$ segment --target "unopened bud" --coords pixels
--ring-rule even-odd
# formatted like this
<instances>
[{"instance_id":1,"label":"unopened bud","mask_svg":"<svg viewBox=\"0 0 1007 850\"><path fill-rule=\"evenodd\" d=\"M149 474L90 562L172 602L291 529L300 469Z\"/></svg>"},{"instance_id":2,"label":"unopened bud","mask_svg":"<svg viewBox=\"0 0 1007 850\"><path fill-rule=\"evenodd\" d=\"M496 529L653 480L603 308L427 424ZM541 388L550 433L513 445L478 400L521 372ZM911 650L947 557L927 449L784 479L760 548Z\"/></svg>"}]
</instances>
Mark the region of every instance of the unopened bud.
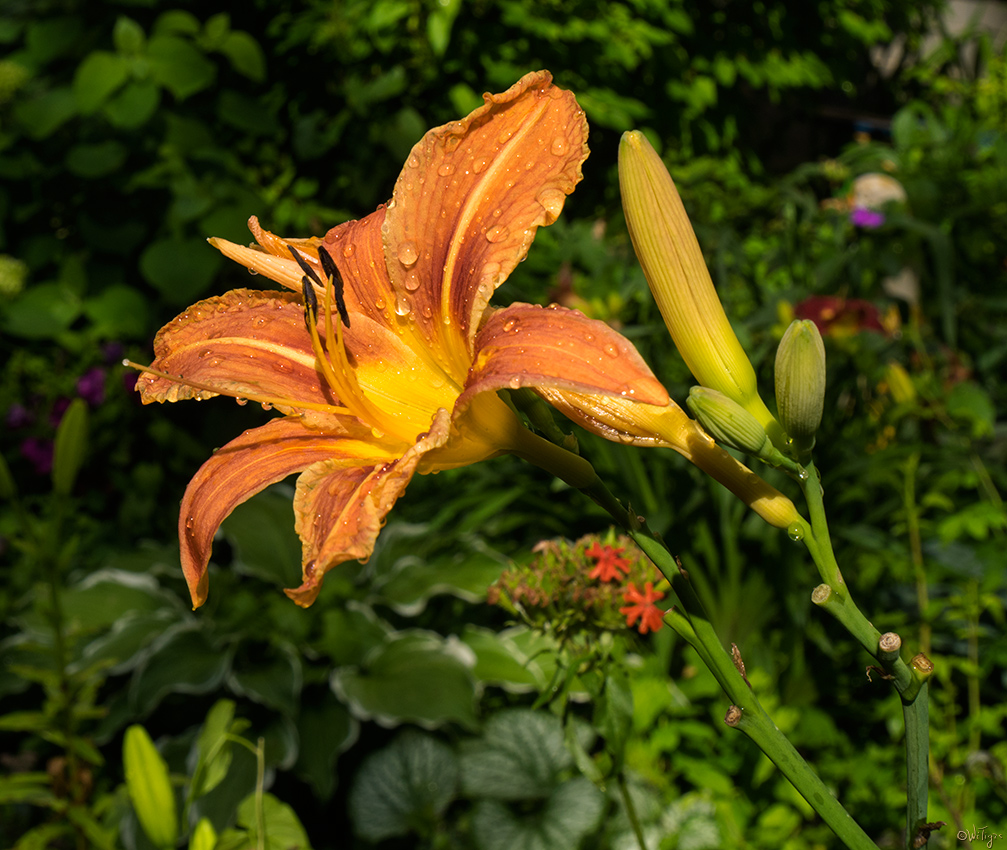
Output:
<instances>
[{"instance_id":1,"label":"unopened bud","mask_svg":"<svg viewBox=\"0 0 1007 850\"><path fill-rule=\"evenodd\" d=\"M776 391L779 420L786 432L793 441L793 448L799 457L811 451L815 441L815 435L821 423L823 412L826 377L824 344L816 325L811 320L795 320L784 334L777 352L775 367Z\"/></svg>"},{"instance_id":2,"label":"unopened bud","mask_svg":"<svg viewBox=\"0 0 1007 850\"><path fill-rule=\"evenodd\" d=\"M692 387L686 404L702 426L715 440L723 445L760 457L772 450L772 443L764 428L753 415L722 393L705 387Z\"/></svg>"}]
</instances>

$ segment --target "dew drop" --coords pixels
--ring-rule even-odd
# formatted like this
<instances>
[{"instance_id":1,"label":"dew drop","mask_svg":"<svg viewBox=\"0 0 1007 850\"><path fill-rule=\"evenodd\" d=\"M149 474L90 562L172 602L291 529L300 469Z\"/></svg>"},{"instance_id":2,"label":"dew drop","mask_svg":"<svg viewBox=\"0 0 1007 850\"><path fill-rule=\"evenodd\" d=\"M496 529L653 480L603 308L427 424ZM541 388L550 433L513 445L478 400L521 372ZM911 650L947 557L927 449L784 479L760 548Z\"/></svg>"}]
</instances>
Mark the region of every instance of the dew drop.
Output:
<instances>
[{"instance_id":1,"label":"dew drop","mask_svg":"<svg viewBox=\"0 0 1007 850\"><path fill-rule=\"evenodd\" d=\"M235 399L236 403L240 406L243 406L247 404L247 399L241 398L240 397Z\"/></svg>"},{"instance_id":2,"label":"dew drop","mask_svg":"<svg viewBox=\"0 0 1007 850\"><path fill-rule=\"evenodd\" d=\"M514 331L518 323L516 319L510 318L503 323L503 328L504 332L509 332Z\"/></svg>"},{"instance_id":3,"label":"dew drop","mask_svg":"<svg viewBox=\"0 0 1007 850\"><path fill-rule=\"evenodd\" d=\"M259 274L259 273L256 269L249 267L248 269L248 273L253 276L255 276Z\"/></svg>"},{"instance_id":4,"label":"dew drop","mask_svg":"<svg viewBox=\"0 0 1007 850\"><path fill-rule=\"evenodd\" d=\"M519 375L514 375L509 379L508 384L510 388L516 390L520 388L521 384L521 379Z\"/></svg>"},{"instance_id":5,"label":"dew drop","mask_svg":"<svg viewBox=\"0 0 1007 850\"><path fill-rule=\"evenodd\" d=\"M509 231L507 227L503 225L499 225L488 230L486 234L486 239L490 242L495 244L503 241L509 236Z\"/></svg>"},{"instance_id":6,"label":"dew drop","mask_svg":"<svg viewBox=\"0 0 1007 850\"><path fill-rule=\"evenodd\" d=\"M348 258L352 257L355 251L355 246L352 244L348 244L343 247L342 252L343 256L348 259Z\"/></svg>"},{"instance_id":7,"label":"dew drop","mask_svg":"<svg viewBox=\"0 0 1007 850\"><path fill-rule=\"evenodd\" d=\"M803 526L799 523L795 522L788 526L787 532L790 539L795 542L801 541L805 537Z\"/></svg>"},{"instance_id":8,"label":"dew drop","mask_svg":"<svg viewBox=\"0 0 1007 850\"><path fill-rule=\"evenodd\" d=\"M269 411L273 409L273 405L271 403L267 402L262 402L261 405L262 409L266 411Z\"/></svg>"},{"instance_id":9,"label":"dew drop","mask_svg":"<svg viewBox=\"0 0 1007 850\"><path fill-rule=\"evenodd\" d=\"M415 243L411 241L406 241L399 244L397 251L397 257L400 263L407 268L412 267L417 262L418 256L417 248Z\"/></svg>"},{"instance_id":10,"label":"dew drop","mask_svg":"<svg viewBox=\"0 0 1007 850\"><path fill-rule=\"evenodd\" d=\"M372 436L376 439L381 439L385 436L384 432L379 429L373 426L371 429Z\"/></svg>"},{"instance_id":11,"label":"dew drop","mask_svg":"<svg viewBox=\"0 0 1007 850\"><path fill-rule=\"evenodd\" d=\"M472 165L472 169L474 173L478 174L482 172L488 167L489 161L487 158L479 158L474 160Z\"/></svg>"},{"instance_id":12,"label":"dew drop","mask_svg":"<svg viewBox=\"0 0 1007 850\"><path fill-rule=\"evenodd\" d=\"M395 310L396 315L403 317L408 315L410 311L410 305L408 299L400 294L396 299Z\"/></svg>"},{"instance_id":13,"label":"dew drop","mask_svg":"<svg viewBox=\"0 0 1007 850\"><path fill-rule=\"evenodd\" d=\"M212 351L209 349L202 349L198 354L198 358L202 359L210 355Z\"/></svg>"},{"instance_id":14,"label":"dew drop","mask_svg":"<svg viewBox=\"0 0 1007 850\"><path fill-rule=\"evenodd\" d=\"M195 520L194 516L190 515L187 519L185 524L187 529L192 529L195 524Z\"/></svg>"},{"instance_id":15,"label":"dew drop","mask_svg":"<svg viewBox=\"0 0 1007 850\"><path fill-rule=\"evenodd\" d=\"M801 467L798 473L798 477L801 481L805 481L809 480L810 476L809 472L805 467Z\"/></svg>"},{"instance_id":16,"label":"dew drop","mask_svg":"<svg viewBox=\"0 0 1007 850\"><path fill-rule=\"evenodd\" d=\"M608 343L604 348L605 354L612 358L617 358L620 352L617 346L612 343Z\"/></svg>"},{"instance_id":17,"label":"dew drop","mask_svg":"<svg viewBox=\"0 0 1007 850\"><path fill-rule=\"evenodd\" d=\"M420 164L419 158L415 155L411 155L407 162L408 167L413 168L418 168Z\"/></svg>"},{"instance_id":18,"label":"dew drop","mask_svg":"<svg viewBox=\"0 0 1007 850\"><path fill-rule=\"evenodd\" d=\"M386 304L383 298L379 298L374 301L376 309L381 310L385 308Z\"/></svg>"},{"instance_id":19,"label":"dew drop","mask_svg":"<svg viewBox=\"0 0 1007 850\"><path fill-rule=\"evenodd\" d=\"M438 170L438 174L443 177L449 176L454 170L454 166L450 163L444 163L439 166Z\"/></svg>"},{"instance_id":20,"label":"dew drop","mask_svg":"<svg viewBox=\"0 0 1007 850\"><path fill-rule=\"evenodd\" d=\"M560 156L564 155L567 151L569 147L567 139L560 137L556 137L551 144L550 150L553 155Z\"/></svg>"},{"instance_id":21,"label":"dew drop","mask_svg":"<svg viewBox=\"0 0 1007 850\"><path fill-rule=\"evenodd\" d=\"M420 279L418 274L414 271L412 271L404 278L404 287L410 292L414 292L420 287Z\"/></svg>"}]
</instances>

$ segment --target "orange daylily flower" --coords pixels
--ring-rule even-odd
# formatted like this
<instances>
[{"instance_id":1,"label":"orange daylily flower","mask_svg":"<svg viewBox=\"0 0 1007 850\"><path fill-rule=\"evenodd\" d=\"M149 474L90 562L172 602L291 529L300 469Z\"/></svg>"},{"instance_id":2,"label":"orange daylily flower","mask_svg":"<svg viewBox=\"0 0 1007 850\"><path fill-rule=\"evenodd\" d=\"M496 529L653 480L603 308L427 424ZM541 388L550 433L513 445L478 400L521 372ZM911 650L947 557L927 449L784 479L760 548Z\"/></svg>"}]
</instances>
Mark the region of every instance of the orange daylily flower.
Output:
<instances>
[{"instance_id":1,"label":"orange daylily flower","mask_svg":"<svg viewBox=\"0 0 1007 850\"><path fill-rule=\"evenodd\" d=\"M495 390L524 387L635 399L660 407L670 400L630 343L604 324L570 309L517 304L494 310L488 306L493 293L526 254L538 227L554 222L581 176L588 126L572 94L554 87L547 71L528 74L504 93L484 96L485 104L466 118L429 131L412 150L389 202L364 219L341 224L320 238L284 239L262 230L254 217L249 223L259 245L250 248L213 238L211 243L229 257L295 292L234 291L196 304L158 332L154 362L137 382L145 403L226 395L274 406L283 416L246 432L216 452L198 471L184 494L179 521L182 565L195 607L205 602L212 537L230 510L263 488L296 472L295 526L303 545L303 584L285 592L299 605L308 606L317 598L324 574L341 562L369 557L384 518L415 473L435 472L511 452L559 472L574 486L586 486L595 475L587 463L529 432Z\"/></svg>"}]
</instances>

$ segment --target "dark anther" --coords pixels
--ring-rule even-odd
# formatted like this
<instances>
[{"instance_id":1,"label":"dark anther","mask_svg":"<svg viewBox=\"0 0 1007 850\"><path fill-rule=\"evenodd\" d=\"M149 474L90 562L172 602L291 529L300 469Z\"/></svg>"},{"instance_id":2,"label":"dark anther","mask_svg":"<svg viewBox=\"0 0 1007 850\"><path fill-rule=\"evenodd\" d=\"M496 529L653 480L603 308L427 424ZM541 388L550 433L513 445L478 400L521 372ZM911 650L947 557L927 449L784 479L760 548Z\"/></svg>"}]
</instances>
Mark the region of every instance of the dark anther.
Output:
<instances>
[{"instance_id":1,"label":"dark anther","mask_svg":"<svg viewBox=\"0 0 1007 850\"><path fill-rule=\"evenodd\" d=\"M309 324L309 310L310 312L310 321L317 323L318 306L316 294L312 283L308 276L302 276L302 293L304 301L305 319L306 324Z\"/></svg>"},{"instance_id":2,"label":"dark anther","mask_svg":"<svg viewBox=\"0 0 1007 850\"><path fill-rule=\"evenodd\" d=\"M319 246L318 255L324 274L331 280L336 304L344 326L349 327L350 323L344 296L344 283L339 270L332 258L325 248Z\"/></svg>"},{"instance_id":3,"label":"dark anther","mask_svg":"<svg viewBox=\"0 0 1007 850\"><path fill-rule=\"evenodd\" d=\"M295 260L305 274L319 286L323 286L322 282L314 270L301 255L296 249L288 245L288 249Z\"/></svg>"}]
</instances>

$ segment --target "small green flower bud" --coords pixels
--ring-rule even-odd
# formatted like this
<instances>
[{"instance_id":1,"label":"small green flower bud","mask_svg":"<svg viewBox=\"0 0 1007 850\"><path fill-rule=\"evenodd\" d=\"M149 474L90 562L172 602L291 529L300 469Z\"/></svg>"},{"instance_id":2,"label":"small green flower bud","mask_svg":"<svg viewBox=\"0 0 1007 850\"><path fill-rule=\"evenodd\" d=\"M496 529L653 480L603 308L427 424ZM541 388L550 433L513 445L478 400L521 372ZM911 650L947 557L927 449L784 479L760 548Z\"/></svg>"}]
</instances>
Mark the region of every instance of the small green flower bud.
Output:
<instances>
[{"instance_id":1,"label":"small green flower bud","mask_svg":"<svg viewBox=\"0 0 1007 850\"><path fill-rule=\"evenodd\" d=\"M772 449L772 443L764 428L753 415L736 402L717 390L697 386L691 388L687 404L692 413L702 426L715 440L723 445L760 457L769 453Z\"/></svg>"},{"instance_id":2,"label":"small green flower bud","mask_svg":"<svg viewBox=\"0 0 1007 850\"><path fill-rule=\"evenodd\" d=\"M813 449L816 433L822 420L826 377L824 344L816 325L811 320L794 320L786 331L777 352L775 367L776 391L779 420L793 442L793 446L799 458Z\"/></svg>"}]
</instances>

